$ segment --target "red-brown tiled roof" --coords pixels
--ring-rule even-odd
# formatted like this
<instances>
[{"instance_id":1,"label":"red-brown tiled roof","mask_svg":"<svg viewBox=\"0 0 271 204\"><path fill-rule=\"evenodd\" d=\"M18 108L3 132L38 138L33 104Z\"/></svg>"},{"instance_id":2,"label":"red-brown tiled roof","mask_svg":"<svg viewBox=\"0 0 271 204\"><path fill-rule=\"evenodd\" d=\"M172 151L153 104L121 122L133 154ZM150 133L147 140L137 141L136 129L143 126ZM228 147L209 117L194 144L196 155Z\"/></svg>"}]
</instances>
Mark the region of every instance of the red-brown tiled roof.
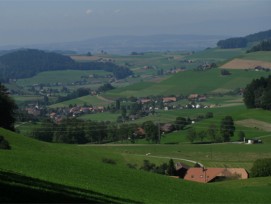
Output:
<instances>
[{"instance_id":1,"label":"red-brown tiled roof","mask_svg":"<svg viewBox=\"0 0 271 204\"><path fill-rule=\"evenodd\" d=\"M248 174L245 169L239 168L189 168L184 178L186 180L194 181L198 182L207 183L213 180L217 177L234 177L236 176L240 178L241 179L246 179L248 178Z\"/></svg>"}]
</instances>

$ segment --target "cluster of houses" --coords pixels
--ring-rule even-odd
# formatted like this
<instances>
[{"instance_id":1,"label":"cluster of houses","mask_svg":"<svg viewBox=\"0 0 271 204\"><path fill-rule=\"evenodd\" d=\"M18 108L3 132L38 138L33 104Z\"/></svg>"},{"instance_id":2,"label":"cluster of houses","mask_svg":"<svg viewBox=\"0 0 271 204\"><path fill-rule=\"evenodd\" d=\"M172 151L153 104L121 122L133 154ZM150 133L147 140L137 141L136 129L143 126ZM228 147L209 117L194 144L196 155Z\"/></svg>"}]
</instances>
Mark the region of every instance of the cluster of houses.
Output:
<instances>
[{"instance_id":1,"label":"cluster of houses","mask_svg":"<svg viewBox=\"0 0 271 204\"><path fill-rule=\"evenodd\" d=\"M227 179L248 179L249 175L247 171L243 168L206 168L202 166L198 167L189 167L188 165L181 163L177 163L176 166L176 170L178 178L181 178L185 180L203 183L208 183L217 181L221 181Z\"/></svg>"},{"instance_id":2,"label":"cluster of houses","mask_svg":"<svg viewBox=\"0 0 271 204\"><path fill-rule=\"evenodd\" d=\"M152 114L154 110L162 109L166 111L171 109L196 108L208 108L211 106L204 106L198 103L206 101L206 96L197 94L192 94L185 98L191 102L187 105L181 106L175 103L180 99L175 96L167 97L163 97L158 99L150 98L139 98L136 103L140 103L143 105L142 110L138 111L143 113L140 114L132 115L127 116L129 120L135 120L145 115ZM43 111L43 107L38 105L32 104L34 105L30 105L25 109L28 113L37 117L46 114L53 120L56 122L60 122L63 118L72 117L77 117L83 114L100 113L106 111L106 108L102 106L77 106L69 108L67 107L59 108L56 110L52 110L46 113ZM167 125L164 132L168 132L167 130L172 128ZM91 93L94 94L96 93Z\"/></svg>"},{"instance_id":3,"label":"cluster of houses","mask_svg":"<svg viewBox=\"0 0 271 204\"><path fill-rule=\"evenodd\" d=\"M172 109L183 109L188 108L186 109L191 109L196 108L194 109L203 108L210 108L211 106L207 105L203 105L199 103L207 100L207 97L203 95L196 94L192 94L187 97L188 101L191 101L186 105L182 106L178 105L174 105L170 104L173 103L177 101L179 99L176 97L164 97L161 99L163 104L163 109L167 111L167 110ZM159 101L148 98L142 98L138 100L138 103L145 104L152 103L153 101L156 105L158 102ZM156 106L153 107L151 106L148 108L157 110L162 108L161 106L160 108Z\"/></svg>"},{"instance_id":4,"label":"cluster of houses","mask_svg":"<svg viewBox=\"0 0 271 204\"><path fill-rule=\"evenodd\" d=\"M85 107L83 107L85 106L74 106L76 107L68 108L63 108L59 111L60 110L52 112L49 114L51 119L55 121L56 122L61 122L62 118L63 120L63 116L65 116L75 117L79 116L83 114L98 113L104 112L105 108L104 106Z\"/></svg>"}]
</instances>

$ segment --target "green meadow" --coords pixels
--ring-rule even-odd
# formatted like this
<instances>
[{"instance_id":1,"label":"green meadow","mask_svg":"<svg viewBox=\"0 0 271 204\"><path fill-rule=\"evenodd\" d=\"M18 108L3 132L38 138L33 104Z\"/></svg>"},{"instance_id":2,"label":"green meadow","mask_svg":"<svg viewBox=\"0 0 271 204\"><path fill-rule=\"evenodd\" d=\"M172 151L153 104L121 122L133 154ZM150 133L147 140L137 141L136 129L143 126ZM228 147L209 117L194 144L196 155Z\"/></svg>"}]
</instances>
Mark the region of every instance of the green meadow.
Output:
<instances>
[{"instance_id":1,"label":"green meadow","mask_svg":"<svg viewBox=\"0 0 271 204\"><path fill-rule=\"evenodd\" d=\"M41 202L122 203L269 203L271 199L271 177L261 178L251 178L247 180L234 180L205 184L191 182L139 170L146 159L158 165L168 161L171 157L175 162L182 161L191 166L195 164L185 160L191 160L202 163L207 167L243 167L249 172L256 158L271 158L271 129L270 124L271 112L259 109L248 109L243 105L242 96L226 94L234 90L243 88L254 79L268 76L269 72L259 72L239 70L230 70L231 76L220 76L221 69L217 68L206 71L192 71L200 62L215 62L219 65L228 60L235 58L270 61L270 52L245 53L244 49L229 49L225 50L214 48L192 54L181 52L147 53L143 55L115 56L107 55L102 57L112 59L118 64L127 66L141 77L132 78L113 84L117 88L107 92L100 96L86 96L52 105L48 108L66 107L73 104L81 105L107 106L112 104L114 99L122 97L136 97L182 95L186 96L193 93L204 94L209 94L207 101L201 103L205 105L212 105L212 108L198 109L158 110L154 115L150 115L131 122L140 124L150 120L156 123L174 123L177 117L188 117L196 122L188 126L183 130L161 135L160 144L150 144L145 140L136 140L135 144L125 141L113 144L93 145L94 144L77 145L40 142L29 137L32 129L41 125L28 122L16 124L16 128L20 131L21 135L0 128L0 135L5 137L11 145L12 150L0 150L0 203ZM209 138L204 138L203 143L197 140L192 144L187 141L186 136L189 129L194 128L197 132L207 130L212 123L219 129L221 120L228 115L234 119L236 130L231 140L235 142L239 140L238 133L243 130L246 138L260 138L264 144L250 145L238 143L209 143ZM65 71L44 72L28 79L21 79L16 82L18 86L26 87L34 84L63 83L72 83L82 78L80 77L95 74L103 76L108 72L100 71L89 71L69 70ZM79 116L84 120L109 121L115 122L120 113L116 114L106 112ZM157 69L168 69L187 65L187 71L165 76L155 77ZM43 97L30 95L14 96L15 101L19 104L33 101L42 100ZM204 116L211 111L215 117L196 121L199 116ZM83 85L92 88L96 88L105 81L94 84L94 79L89 79L93 84ZM185 105L188 100L180 100L173 105ZM156 69L147 70L141 69L145 66L152 66ZM185 58L196 62L189 64L184 64ZM79 85L71 85L71 89L79 88ZM134 165L136 169L129 168L127 164ZM105 162L109 160L114 163Z\"/></svg>"},{"instance_id":2,"label":"green meadow","mask_svg":"<svg viewBox=\"0 0 271 204\"><path fill-rule=\"evenodd\" d=\"M141 97L153 95L170 95L174 94L179 95L185 95L193 93L197 93L201 94L213 92L216 93L224 93L233 90L237 88L243 88L253 79L269 75L265 72L258 72L239 70L231 70L231 75L227 76L221 76L220 69L213 69L206 71L195 71L191 70L178 73L164 80L156 82L144 82L138 83L125 87L114 90L107 92L104 96L109 98L124 97L128 97L132 96L137 97Z\"/></svg>"},{"instance_id":3,"label":"green meadow","mask_svg":"<svg viewBox=\"0 0 271 204\"><path fill-rule=\"evenodd\" d=\"M33 77L24 79L19 79L16 83L20 86L30 86L34 84L62 83L62 84L73 83L80 80L82 76L87 76L95 74L102 76L103 76L109 73L104 71L98 70L85 71L83 70L63 70L59 71L52 71L42 72Z\"/></svg>"},{"instance_id":4,"label":"green meadow","mask_svg":"<svg viewBox=\"0 0 271 204\"><path fill-rule=\"evenodd\" d=\"M271 51L259 51L257 52L247 53L238 57L239 58L253 60L257 60L262 61L271 62Z\"/></svg>"},{"instance_id":5,"label":"green meadow","mask_svg":"<svg viewBox=\"0 0 271 204\"><path fill-rule=\"evenodd\" d=\"M57 195L61 192L66 194L61 196L74 196L73 199L81 201L85 199L89 202L102 203L175 203L183 202L188 203L245 203L243 202L253 203L257 202L264 203L270 201L270 178L258 178L241 181L227 181L218 183L202 184L185 181L142 171L128 168L126 163L141 164L145 158L156 163L168 161L167 157L172 158L177 158L192 159L207 165L225 166L232 167L238 166L243 167L250 167L255 158L270 157L270 144L256 145L239 145L233 144L215 145L191 145L187 144L179 145L154 145L132 146L84 146L57 144L52 144L38 141L1 129L0 132L10 142L12 150L1 150L0 158L1 168L1 176L0 186L9 187L10 191L1 197L1 201L10 200L16 200L12 193L22 187L26 193L37 191L41 194L41 198L48 199L51 194ZM104 157L115 161L115 165L103 162ZM160 158L155 158L144 156L147 153ZM245 188L242 186L250 186Z\"/></svg>"},{"instance_id":6,"label":"green meadow","mask_svg":"<svg viewBox=\"0 0 271 204\"><path fill-rule=\"evenodd\" d=\"M113 101L103 98L102 98L98 96L94 96L88 95L86 96L81 97L74 99L68 100L63 102L57 103L50 106L49 106L50 108L67 107L70 105L74 105L75 104L79 106L87 105L100 106L107 106L114 102Z\"/></svg>"},{"instance_id":7,"label":"green meadow","mask_svg":"<svg viewBox=\"0 0 271 204\"><path fill-rule=\"evenodd\" d=\"M244 49L228 49L210 48L212 49L207 49L203 51L197 52L192 55L186 57L187 59L196 60L215 60L220 62L224 61L237 57L242 54L246 52L245 51Z\"/></svg>"},{"instance_id":8,"label":"green meadow","mask_svg":"<svg viewBox=\"0 0 271 204\"><path fill-rule=\"evenodd\" d=\"M83 115L78 118L81 119L85 120L100 121L107 121L116 122L118 117L119 115L120 117L120 114L116 114L105 112L102 113L90 114Z\"/></svg>"}]
</instances>

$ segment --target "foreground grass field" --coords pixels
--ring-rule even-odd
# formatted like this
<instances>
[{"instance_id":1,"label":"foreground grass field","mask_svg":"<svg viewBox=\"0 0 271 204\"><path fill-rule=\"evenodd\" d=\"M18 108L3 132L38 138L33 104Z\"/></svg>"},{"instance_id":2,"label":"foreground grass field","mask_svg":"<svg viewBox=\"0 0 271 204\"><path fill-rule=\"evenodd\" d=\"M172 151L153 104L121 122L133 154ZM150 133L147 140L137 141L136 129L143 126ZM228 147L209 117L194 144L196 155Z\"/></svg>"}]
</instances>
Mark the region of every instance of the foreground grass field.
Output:
<instances>
[{"instance_id":1,"label":"foreground grass field","mask_svg":"<svg viewBox=\"0 0 271 204\"><path fill-rule=\"evenodd\" d=\"M175 179L138 170L130 169L127 167L127 163L140 163L145 159L153 160L151 157L141 156L150 151L152 155L184 158L192 158L203 163L207 163L214 164L234 166L238 164L247 163L250 165L257 158L270 156L270 144L265 144L261 146L254 146L216 145L212 146L213 157L206 158L206 154L210 154L210 146L198 145L156 145L134 146L79 146L71 145L51 144L38 141L1 129L0 132L10 142L12 150L8 151L0 150L1 178L0 187L5 187L7 194L0 196L1 202L11 199L11 201L19 201L20 195L15 199L15 193L23 189L32 196L34 191L47 198L45 201L50 201L50 196L57 195L56 197L63 196L63 198L79 202L85 201L97 203L177 203L181 202L190 203L265 203L270 201L271 182L270 178L260 179L262 178L243 181L232 181L210 184L201 184ZM117 163L114 165L102 162L103 158L108 158L113 160ZM153 157L154 162L168 161L168 159L154 159ZM32 202L36 202L38 198L33 197ZM59 192L65 193L65 196Z\"/></svg>"}]
</instances>

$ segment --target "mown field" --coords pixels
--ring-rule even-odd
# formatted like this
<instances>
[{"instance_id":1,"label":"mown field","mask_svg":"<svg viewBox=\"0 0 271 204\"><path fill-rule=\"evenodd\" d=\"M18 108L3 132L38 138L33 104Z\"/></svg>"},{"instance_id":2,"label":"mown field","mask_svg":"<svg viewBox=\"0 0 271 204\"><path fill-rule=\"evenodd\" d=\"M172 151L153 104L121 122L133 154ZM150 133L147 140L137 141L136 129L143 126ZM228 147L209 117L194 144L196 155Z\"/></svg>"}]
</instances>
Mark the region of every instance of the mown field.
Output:
<instances>
[{"instance_id":1,"label":"mown field","mask_svg":"<svg viewBox=\"0 0 271 204\"><path fill-rule=\"evenodd\" d=\"M200 184L181 180L133 169L127 168L127 163L141 164L144 159L152 160L156 163L169 160L165 158L154 158L145 156L146 153L150 153L155 156L178 158L190 158L208 165L224 166L245 166L249 167L256 158L266 157L270 157L270 144L256 145L238 145L234 144L218 145L154 145L132 146L84 146L53 144L38 141L1 129L0 132L10 143L13 149L9 151L1 150L0 158L1 170L1 176L0 186L8 186L8 193L0 196L1 201L18 198L14 194L19 187L23 187L27 193L37 190L42 194L41 198L48 198L50 193L65 194L65 196L73 196L82 202L83 198L94 203L177 203L181 202L192 203L266 203L271 200L270 193L270 178L264 178L251 179L244 181L228 181L210 184ZM103 162L104 158L115 160L116 164L111 164Z\"/></svg>"}]
</instances>

